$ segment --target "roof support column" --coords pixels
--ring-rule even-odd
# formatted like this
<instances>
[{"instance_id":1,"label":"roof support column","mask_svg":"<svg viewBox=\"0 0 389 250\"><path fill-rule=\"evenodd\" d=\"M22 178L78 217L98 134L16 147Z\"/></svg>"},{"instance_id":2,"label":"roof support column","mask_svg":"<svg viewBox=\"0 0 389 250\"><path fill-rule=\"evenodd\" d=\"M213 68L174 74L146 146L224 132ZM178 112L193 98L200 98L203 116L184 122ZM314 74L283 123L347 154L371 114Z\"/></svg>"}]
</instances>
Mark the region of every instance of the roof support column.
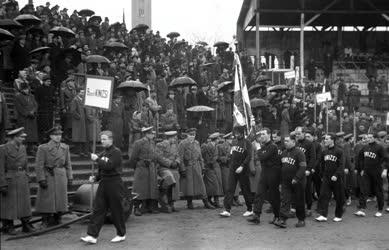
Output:
<instances>
[{"instance_id":1,"label":"roof support column","mask_svg":"<svg viewBox=\"0 0 389 250\"><path fill-rule=\"evenodd\" d=\"M260 22L260 14L257 10L256 12L256 68L259 69L261 65L260 41L260 34L259 30ZM259 9L260 5L260 0L252 0L257 2L256 3L255 10Z\"/></svg>"},{"instance_id":2,"label":"roof support column","mask_svg":"<svg viewBox=\"0 0 389 250\"><path fill-rule=\"evenodd\" d=\"M300 83L304 88L304 81L303 83L304 73L304 30L305 24L304 20L305 18L305 14L302 12L300 15L300 75ZM303 93L303 101L305 97L305 93Z\"/></svg>"}]
</instances>

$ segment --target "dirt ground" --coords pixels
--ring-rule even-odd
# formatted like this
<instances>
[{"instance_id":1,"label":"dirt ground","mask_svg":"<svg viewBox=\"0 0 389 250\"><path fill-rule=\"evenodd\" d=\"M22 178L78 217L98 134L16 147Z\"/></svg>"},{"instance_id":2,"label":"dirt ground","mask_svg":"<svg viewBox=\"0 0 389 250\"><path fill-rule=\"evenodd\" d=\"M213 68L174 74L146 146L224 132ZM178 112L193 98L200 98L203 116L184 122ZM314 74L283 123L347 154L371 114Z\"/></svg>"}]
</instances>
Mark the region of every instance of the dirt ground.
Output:
<instances>
[{"instance_id":1,"label":"dirt ground","mask_svg":"<svg viewBox=\"0 0 389 250\"><path fill-rule=\"evenodd\" d=\"M131 216L127 224L127 238L125 242L114 244L109 241L116 235L113 225L105 225L102 230L97 245L86 245L80 241L80 237L86 234L86 223L73 224L70 229L63 229L41 236L14 241L5 241L6 236L1 236L1 249L46 249L50 250L69 249L178 249L389 249L389 214L385 213L383 217L379 218L374 217L376 203L368 203L367 218L358 218L353 215L355 208L355 201L347 210L342 223L333 223L334 205L330 206L329 221L324 223L314 222L313 217L306 219L306 228L295 228L296 219L288 220L288 229L279 229L267 223L273 216L267 213L262 216L260 225L249 225L241 214L245 211L244 207L233 207L231 218L221 218L217 215L222 209L209 210L203 209L200 201L194 202L196 209L192 210L186 210L184 201L179 201L176 206L181 209L179 213L168 214L146 215L139 217ZM70 215L66 220L72 219Z\"/></svg>"}]
</instances>

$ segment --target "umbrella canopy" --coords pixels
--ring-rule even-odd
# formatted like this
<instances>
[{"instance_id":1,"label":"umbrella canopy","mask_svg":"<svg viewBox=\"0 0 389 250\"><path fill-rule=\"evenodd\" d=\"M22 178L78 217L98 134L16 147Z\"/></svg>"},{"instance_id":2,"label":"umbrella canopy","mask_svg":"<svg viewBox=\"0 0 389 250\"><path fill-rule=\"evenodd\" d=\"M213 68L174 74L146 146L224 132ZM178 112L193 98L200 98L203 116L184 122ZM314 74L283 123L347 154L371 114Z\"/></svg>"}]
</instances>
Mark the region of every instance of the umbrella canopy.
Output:
<instances>
[{"instance_id":1,"label":"umbrella canopy","mask_svg":"<svg viewBox=\"0 0 389 250\"><path fill-rule=\"evenodd\" d=\"M34 35L39 35L43 36L44 34L43 30L39 27L33 27L29 29L25 32L28 33L30 33Z\"/></svg>"},{"instance_id":2,"label":"umbrella canopy","mask_svg":"<svg viewBox=\"0 0 389 250\"><path fill-rule=\"evenodd\" d=\"M234 82L230 81L226 81L221 83L218 85L218 92L224 92L231 88L232 88L233 84L232 83Z\"/></svg>"},{"instance_id":3,"label":"umbrella canopy","mask_svg":"<svg viewBox=\"0 0 389 250\"><path fill-rule=\"evenodd\" d=\"M103 56L99 55L91 55L87 57L86 60L87 63L110 63L110 60L107 58Z\"/></svg>"},{"instance_id":4,"label":"umbrella canopy","mask_svg":"<svg viewBox=\"0 0 389 250\"><path fill-rule=\"evenodd\" d=\"M83 9L79 11L78 10L78 14L81 16L92 16L96 13L95 12L89 9Z\"/></svg>"},{"instance_id":5,"label":"umbrella canopy","mask_svg":"<svg viewBox=\"0 0 389 250\"><path fill-rule=\"evenodd\" d=\"M268 90L270 92L278 92L290 90L289 89L287 85L274 85L276 86L269 87Z\"/></svg>"},{"instance_id":6,"label":"umbrella canopy","mask_svg":"<svg viewBox=\"0 0 389 250\"><path fill-rule=\"evenodd\" d=\"M119 42L111 41L113 42L108 42L103 46L108 49L121 50L126 50L129 48L126 45L120 42Z\"/></svg>"},{"instance_id":7,"label":"umbrella canopy","mask_svg":"<svg viewBox=\"0 0 389 250\"><path fill-rule=\"evenodd\" d=\"M108 30L112 30L111 29L115 30L119 30L121 27L121 23L117 22L115 23L111 25L110 25Z\"/></svg>"},{"instance_id":8,"label":"umbrella canopy","mask_svg":"<svg viewBox=\"0 0 389 250\"><path fill-rule=\"evenodd\" d=\"M201 64L200 67L207 67L215 65L215 63L204 63L206 64Z\"/></svg>"},{"instance_id":9,"label":"umbrella canopy","mask_svg":"<svg viewBox=\"0 0 389 250\"><path fill-rule=\"evenodd\" d=\"M49 47L41 47L37 48L29 52L29 55L31 55L39 53L44 53L49 52L51 48Z\"/></svg>"},{"instance_id":10,"label":"umbrella canopy","mask_svg":"<svg viewBox=\"0 0 389 250\"><path fill-rule=\"evenodd\" d=\"M1 29L0 27L0 41L2 41L11 40L15 38L13 34L8 31L4 29Z\"/></svg>"},{"instance_id":11,"label":"umbrella canopy","mask_svg":"<svg viewBox=\"0 0 389 250\"><path fill-rule=\"evenodd\" d=\"M207 43L203 41L200 41L196 43L202 46L208 46L208 43Z\"/></svg>"},{"instance_id":12,"label":"umbrella canopy","mask_svg":"<svg viewBox=\"0 0 389 250\"><path fill-rule=\"evenodd\" d=\"M131 80L130 81L126 81L121 83L120 84L117 88L118 89L129 89L133 90L137 92L142 91L146 91L148 90L147 86L139 81L135 81Z\"/></svg>"},{"instance_id":13,"label":"umbrella canopy","mask_svg":"<svg viewBox=\"0 0 389 250\"><path fill-rule=\"evenodd\" d=\"M184 45L187 43L183 40L179 41L177 41L174 45L174 47Z\"/></svg>"},{"instance_id":14,"label":"umbrella canopy","mask_svg":"<svg viewBox=\"0 0 389 250\"><path fill-rule=\"evenodd\" d=\"M53 28L50 31L50 33L53 33L54 35L58 35L58 36L71 38L75 36L75 33L70 29L65 27L57 26Z\"/></svg>"},{"instance_id":15,"label":"umbrella canopy","mask_svg":"<svg viewBox=\"0 0 389 250\"><path fill-rule=\"evenodd\" d=\"M173 38L181 36L180 35L180 33L176 32L171 32L167 34L168 39L169 38Z\"/></svg>"},{"instance_id":16,"label":"umbrella canopy","mask_svg":"<svg viewBox=\"0 0 389 250\"><path fill-rule=\"evenodd\" d=\"M0 28L8 30L15 29L19 29L23 28L23 25L16 21L11 19L0 19Z\"/></svg>"},{"instance_id":17,"label":"umbrella canopy","mask_svg":"<svg viewBox=\"0 0 389 250\"><path fill-rule=\"evenodd\" d=\"M130 32L131 33L133 33L133 31L145 32L149 27L148 25L144 24L139 24L135 26Z\"/></svg>"},{"instance_id":18,"label":"umbrella canopy","mask_svg":"<svg viewBox=\"0 0 389 250\"><path fill-rule=\"evenodd\" d=\"M197 85L197 83L191 78L187 76L184 76L176 78L170 83L169 87L184 87L188 86Z\"/></svg>"},{"instance_id":19,"label":"umbrella canopy","mask_svg":"<svg viewBox=\"0 0 389 250\"><path fill-rule=\"evenodd\" d=\"M195 106L188 108L187 107L187 111L192 112L207 112L214 111L214 108L212 108L207 106L197 105L199 106Z\"/></svg>"},{"instance_id":20,"label":"umbrella canopy","mask_svg":"<svg viewBox=\"0 0 389 250\"><path fill-rule=\"evenodd\" d=\"M102 21L102 20L101 16L93 16L89 18L88 22L91 23L97 22L99 25Z\"/></svg>"},{"instance_id":21,"label":"umbrella canopy","mask_svg":"<svg viewBox=\"0 0 389 250\"><path fill-rule=\"evenodd\" d=\"M17 16L14 20L25 26L32 25L39 25L41 23L41 19L33 15L29 14L24 14Z\"/></svg>"},{"instance_id":22,"label":"umbrella canopy","mask_svg":"<svg viewBox=\"0 0 389 250\"><path fill-rule=\"evenodd\" d=\"M222 46L227 47L230 45L226 42L221 41L217 42L214 44L214 47L224 47Z\"/></svg>"},{"instance_id":23,"label":"umbrella canopy","mask_svg":"<svg viewBox=\"0 0 389 250\"><path fill-rule=\"evenodd\" d=\"M271 81L271 79L266 76L262 75L261 75L257 77L255 81L256 83L263 82Z\"/></svg>"},{"instance_id":24,"label":"umbrella canopy","mask_svg":"<svg viewBox=\"0 0 389 250\"><path fill-rule=\"evenodd\" d=\"M266 88L266 86L262 84L261 84L258 83L254 85L249 88L248 91L250 93L260 88Z\"/></svg>"},{"instance_id":25,"label":"umbrella canopy","mask_svg":"<svg viewBox=\"0 0 389 250\"><path fill-rule=\"evenodd\" d=\"M266 100L258 98L255 98L250 100L251 108L267 107L265 106L269 103Z\"/></svg>"}]
</instances>

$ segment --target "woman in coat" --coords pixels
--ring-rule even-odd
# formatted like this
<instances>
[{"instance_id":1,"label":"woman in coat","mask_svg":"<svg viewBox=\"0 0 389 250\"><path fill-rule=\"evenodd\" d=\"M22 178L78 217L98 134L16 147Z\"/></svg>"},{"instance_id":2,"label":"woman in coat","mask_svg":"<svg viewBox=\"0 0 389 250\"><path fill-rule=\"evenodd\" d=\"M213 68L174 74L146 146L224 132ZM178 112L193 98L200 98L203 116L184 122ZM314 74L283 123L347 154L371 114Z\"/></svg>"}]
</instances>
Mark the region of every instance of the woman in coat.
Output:
<instances>
[{"instance_id":1,"label":"woman in coat","mask_svg":"<svg viewBox=\"0 0 389 250\"><path fill-rule=\"evenodd\" d=\"M32 228L28 223L29 219L31 216L30 193L29 180L27 165L27 157L26 150L22 143L25 139L27 135L22 127L9 132L7 135L12 138L5 144L0 146L0 219L2 220L4 232L12 235L16 234L13 223L14 220L19 219L22 221L23 228L23 232L31 232Z\"/></svg>"},{"instance_id":2,"label":"woman in coat","mask_svg":"<svg viewBox=\"0 0 389 250\"><path fill-rule=\"evenodd\" d=\"M77 96L71 101L70 107L70 111L72 115L72 141L78 149L75 151L80 153L80 155L85 154L87 154L88 150L86 145L87 141L86 122L85 112L83 102L84 90L81 90Z\"/></svg>"},{"instance_id":3,"label":"woman in coat","mask_svg":"<svg viewBox=\"0 0 389 250\"><path fill-rule=\"evenodd\" d=\"M205 207L211 209L213 208L209 203L206 197L207 197L205 185L202 176L204 169L204 164L202 156L199 142L195 140L196 132L196 128L188 129L189 136L180 142L178 147L178 151L180 158L181 163L180 168L180 176L181 174L180 183L181 191L186 199L188 209L194 209L192 201L194 197L198 197L202 198Z\"/></svg>"},{"instance_id":4,"label":"woman in coat","mask_svg":"<svg viewBox=\"0 0 389 250\"><path fill-rule=\"evenodd\" d=\"M255 175L250 175L250 188L252 193L255 193L257 190L257 188L260 176L261 168L260 160L259 160L257 156L257 152L261 147L259 140L259 134L257 134L255 139L252 143L252 156L251 161L250 163L252 168L255 168Z\"/></svg>"},{"instance_id":5,"label":"woman in coat","mask_svg":"<svg viewBox=\"0 0 389 250\"><path fill-rule=\"evenodd\" d=\"M111 111L106 113L107 126L107 130L114 131L113 138L116 147L121 148L123 148L123 129L124 105L122 101L121 102L122 98L121 96L117 96L113 101Z\"/></svg>"},{"instance_id":6,"label":"woman in coat","mask_svg":"<svg viewBox=\"0 0 389 250\"><path fill-rule=\"evenodd\" d=\"M291 122L289 112L289 104L285 104L281 113L281 122L280 129L281 137L282 139L289 135L290 125Z\"/></svg>"},{"instance_id":7,"label":"woman in coat","mask_svg":"<svg viewBox=\"0 0 389 250\"><path fill-rule=\"evenodd\" d=\"M68 200L67 187L71 184L73 179L71 161L70 157L69 146L61 142L62 136L62 132L60 127L54 127L47 132L50 137L50 141L48 143L40 145L37 152L35 169L37 182L39 183L36 204L36 212L43 214L42 220L44 228L51 225L56 225L61 223L61 214L68 211Z\"/></svg>"}]
</instances>

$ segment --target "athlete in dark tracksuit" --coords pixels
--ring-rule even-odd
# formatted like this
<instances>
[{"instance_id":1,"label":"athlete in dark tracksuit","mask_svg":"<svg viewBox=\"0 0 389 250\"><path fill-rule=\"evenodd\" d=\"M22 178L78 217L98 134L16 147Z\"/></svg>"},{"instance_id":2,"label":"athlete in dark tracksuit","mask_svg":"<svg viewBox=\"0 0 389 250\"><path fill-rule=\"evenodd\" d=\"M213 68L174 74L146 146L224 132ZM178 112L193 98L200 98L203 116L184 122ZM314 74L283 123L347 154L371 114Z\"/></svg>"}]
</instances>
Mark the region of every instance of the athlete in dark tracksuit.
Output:
<instances>
[{"instance_id":1,"label":"athlete in dark tracksuit","mask_svg":"<svg viewBox=\"0 0 389 250\"><path fill-rule=\"evenodd\" d=\"M326 135L324 142L328 148L324 150L321 159L321 163L323 171L323 176L319 200L318 203L318 210L319 214L326 218L328 214L328 210L329 202L333 193L336 202L335 217L341 219L343 214L344 198L344 185L343 181L344 171L344 155L342 149L334 145L334 136Z\"/></svg>"},{"instance_id":2,"label":"athlete in dark tracksuit","mask_svg":"<svg viewBox=\"0 0 389 250\"><path fill-rule=\"evenodd\" d=\"M274 215L272 223L274 223L279 219L280 199L280 194L279 190L281 170L281 164L278 153L278 149L276 145L270 140L270 130L263 130L259 132L265 134L267 140L257 152L257 155L261 163L261 171L258 186L254 200L254 211L255 215L247 221L257 224L260 222L259 219L262 211L262 207L266 196L271 205ZM265 135L261 134L261 139Z\"/></svg>"},{"instance_id":3,"label":"athlete in dark tracksuit","mask_svg":"<svg viewBox=\"0 0 389 250\"><path fill-rule=\"evenodd\" d=\"M282 227L286 227L286 221L288 217L291 205L293 203L295 207L296 211L296 215L299 221L296 225L296 227L301 227L306 225L304 221L306 216L305 213L305 185L306 179L305 175L306 163L305 156L303 152L295 146L295 138L285 137L285 145L287 149L282 152L281 159L281 165L282 163L281 172L281 197L282 197L280 213L280 223L275 223L276 226Z\"/></svg>"},{"instance_id":4,"label":"athlete in dark tracksuit","mask_svg":"<svg viewBox=\"0 0 389 250\"><path fill-rule=\"evenodd\" d=\"M369 193L369 189L368 191L369 183L377 198L378 208L378 212L382 212L384 205L383 184L383 180L381 176L383 170L382 165L384 162L386 157L386 153L384 147L373 139L368 137L368 144L363 147L358 156L357 168L358 172L361 177L361 183L360 188L361 193L359 201L359 209L366 209L366 200Z\"/></svg>"}]
</instances>

